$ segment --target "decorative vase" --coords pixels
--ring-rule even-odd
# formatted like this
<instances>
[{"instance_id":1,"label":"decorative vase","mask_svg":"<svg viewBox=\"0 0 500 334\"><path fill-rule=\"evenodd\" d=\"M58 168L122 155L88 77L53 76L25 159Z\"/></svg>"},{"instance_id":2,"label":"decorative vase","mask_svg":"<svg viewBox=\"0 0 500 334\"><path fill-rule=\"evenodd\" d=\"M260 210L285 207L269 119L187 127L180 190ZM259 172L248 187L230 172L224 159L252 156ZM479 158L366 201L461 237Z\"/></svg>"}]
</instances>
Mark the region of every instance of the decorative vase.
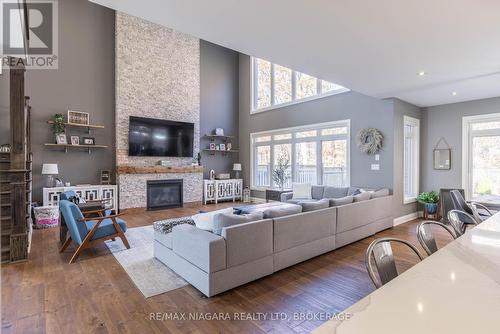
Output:
<instances>
[{"instance_id":1,"label":"decorative vase","mask_svg":"<svg viewBox=\"0 0 500 334\"><path fill-rule=\"evenodd\" d=\"M435 214L437 212L438 204L436 203L425 203L425 208L428 214Z\"/></svg>"}]
</instances>

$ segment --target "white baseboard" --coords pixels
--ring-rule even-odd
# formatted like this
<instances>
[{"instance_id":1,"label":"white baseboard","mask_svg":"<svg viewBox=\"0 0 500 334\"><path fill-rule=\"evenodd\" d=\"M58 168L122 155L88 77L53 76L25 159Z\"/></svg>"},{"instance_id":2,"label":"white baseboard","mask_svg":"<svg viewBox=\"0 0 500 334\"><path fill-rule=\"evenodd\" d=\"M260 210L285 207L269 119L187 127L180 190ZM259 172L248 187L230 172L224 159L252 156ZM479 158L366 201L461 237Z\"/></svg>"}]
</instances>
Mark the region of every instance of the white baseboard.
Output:
<instances>
[{"instance_id":1,"label":"white baseboard","mask_svg":"<svg viewBox=\"0 0 500 334\"><path fill-rule=\"evenodd\" d=\"M393 222L393 226L396 226L410 221L416 219L420 216L419 212L414 212L409 214L395 218L394 218Z\"/></svg>"}]
</instances>

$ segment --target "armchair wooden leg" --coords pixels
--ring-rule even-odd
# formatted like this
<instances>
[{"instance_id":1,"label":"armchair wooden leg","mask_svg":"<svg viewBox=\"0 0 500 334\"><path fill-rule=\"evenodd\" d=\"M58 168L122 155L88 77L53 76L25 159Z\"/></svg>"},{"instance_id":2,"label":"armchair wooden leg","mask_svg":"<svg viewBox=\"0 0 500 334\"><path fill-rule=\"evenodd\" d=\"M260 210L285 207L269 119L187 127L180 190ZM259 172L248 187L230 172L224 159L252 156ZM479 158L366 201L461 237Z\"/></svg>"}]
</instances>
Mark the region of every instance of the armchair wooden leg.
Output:
<instances>
[{"instance_id":1,"label":"armchair wooden leg","mask_svg":"<svg viewBox=\"0 0 500 334\"><path fill-rule=\"evenodd\" d=\"M128 250L129 248L130 250L130 246L126 237L122 231L120 234L120 237L122 241Z\"/></svg>"},{"instance_id":2,"label":"armchair wooden leg","mask_svg":"<svg viewBox=\"0 0 500 334\"><path fill-rule=\"evenodd\" d=\"M74 263L81 253L86 247L86 244L84 243L82 243L77 249L73 255L69 262L70 264Z\"/></svg>"},{"instance_id":3,"label":"armchair wooden leg","mask_svg":"<svg viewBox=\"0 0 500 334\"><path fill-rule=\"evenodd\" d=\"M71 241L72 241L71 236L68 236L68 237L62 246L59 251L60 253L64 252L69 245L70 245Z\"/></svg>"}]
</instances>

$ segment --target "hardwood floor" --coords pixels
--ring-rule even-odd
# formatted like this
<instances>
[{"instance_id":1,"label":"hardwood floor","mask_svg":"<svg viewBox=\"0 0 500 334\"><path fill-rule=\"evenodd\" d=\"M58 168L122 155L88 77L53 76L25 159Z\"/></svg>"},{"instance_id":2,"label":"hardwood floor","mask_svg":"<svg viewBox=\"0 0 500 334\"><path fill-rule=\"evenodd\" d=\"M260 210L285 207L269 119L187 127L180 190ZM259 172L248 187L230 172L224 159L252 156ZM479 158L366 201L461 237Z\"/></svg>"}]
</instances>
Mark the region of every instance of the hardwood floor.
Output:
<instances>
[{"instance_id":1,"label":"hardwood floor","mask_svg":"<svg viewBox=\"0 0 500 334\"><path fill-rule=\"evenodd\" d=\"M393 236L409 240L420 248L416 239L415 230L418 220L381 232L376 235L296 265L211 298L206 298L194 288L189 286L146 299L104 245L84 252L75 264L68 264L72 250L59 254L58 229L36 230L33 235L32 249L28 262L2 266L2 333L239 333L308 333L325 321L320 319L302 318L298 316L340 312L375 289L364 267L364 252L374 237ZM200 210L211 210L234 205L227 203L223 204L150 212L130 212L124 218L130 228L147 225L156 220L193 214ZM220 318L230 316L231 320L204 320L192 321L180 319L152 320L152 314L161 313L173 316L174 312L183 312L185 316L196 312L203 315L214 314ZM401 268L406 269L416 262L416 258L404 249L394 248L395 253L401 261ZM451 239L439 230L438 241L444 245ZM247 320L234 319L236 313L241 317L254 317Z\"/></svg>"}]
</instances>

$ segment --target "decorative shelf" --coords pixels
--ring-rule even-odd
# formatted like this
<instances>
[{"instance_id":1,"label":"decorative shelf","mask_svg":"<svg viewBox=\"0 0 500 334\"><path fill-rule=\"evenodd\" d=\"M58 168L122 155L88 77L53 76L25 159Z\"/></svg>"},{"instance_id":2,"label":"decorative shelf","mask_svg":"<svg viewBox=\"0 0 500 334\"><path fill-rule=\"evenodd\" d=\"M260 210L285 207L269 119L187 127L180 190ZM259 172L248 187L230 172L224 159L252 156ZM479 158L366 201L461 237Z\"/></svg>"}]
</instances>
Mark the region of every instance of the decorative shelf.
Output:
<instances>
[{"instance_id":1,"label":"decorative shelf","mask_svg":"<svg viewBox=\"0 0 500 334\"><path fill-rule=\"evenodd\" d=\"M64 122L65 126L74 127L86 128L95 129L103 129L105 128L104 125L90 125L92 124L87 125L81 124L70 123ZM55 122L50 120L46 122L49 124L53 124Z\"/></svg>"},{"instance_id":2,"label":"decorative shelf","mask_svg":"<svg viewBox=\"0 0 500 334\"><path fill-rule=\"evenodd\" d=\"M54 144L46 143L44 145L47 147L49 147L64 148L66 153L68 150L68 148L82 149L87 149L89 154L91 154L91 150L94 149L101 149L108 148L108 146L104 145L86 145L82 144L78 145L64 144Z\"/></svg>"},{"instance_id":3,"label":"decorative shelf","mask_svg":"<svg viewBox=\"0 0 500 334\"><path fill-rule=\"evenodd\" d=\"M236 137L234 136L218 135L211 134L207 134L203 137L209 138L211 140L218 139L216 138L225 139L233 139Z\"/></svg>"},{"instance_id":4,"label":"decorative shelf","mask_svg":"<svg viewBox=\"0 0 500 334\"><path fill-rule=\"evenodd\" d=\"M202 173L204 168L203 166L163 166L159 165L151 166L137 166L125 165L121 165L116 167L117 174L149 174L172 173Z\"/></svg>"},{"instance_id":5,"label":"decorative shelf","mask_svg":"<svg viewBox=\"0 0 500 334\"><path fill-rule=\"evenodd\" d=\"M87 130L88 135L89 134L91 133L91 129L103 129L106 127L103 125L97 125L87 124L89 125L71 123L65 122L64 125L68 127L82 128ZM54 124L54 121L50 120L48 120L47 123L50 124Z\"/></svg>"},{"instance_id":6,"label":"decorative shelf","mask_svg":"<svg viewBox=\"0 0 500 334\"><path fill-rule=\"evenodd\" d=\"M223 153L223 154L226 153L237 153L240 151L238 150L219 150L207 149L203 149L203 151L208 152L210 152L210 154L215 154L216 152Z\"/></svg>"}]
</instances>

